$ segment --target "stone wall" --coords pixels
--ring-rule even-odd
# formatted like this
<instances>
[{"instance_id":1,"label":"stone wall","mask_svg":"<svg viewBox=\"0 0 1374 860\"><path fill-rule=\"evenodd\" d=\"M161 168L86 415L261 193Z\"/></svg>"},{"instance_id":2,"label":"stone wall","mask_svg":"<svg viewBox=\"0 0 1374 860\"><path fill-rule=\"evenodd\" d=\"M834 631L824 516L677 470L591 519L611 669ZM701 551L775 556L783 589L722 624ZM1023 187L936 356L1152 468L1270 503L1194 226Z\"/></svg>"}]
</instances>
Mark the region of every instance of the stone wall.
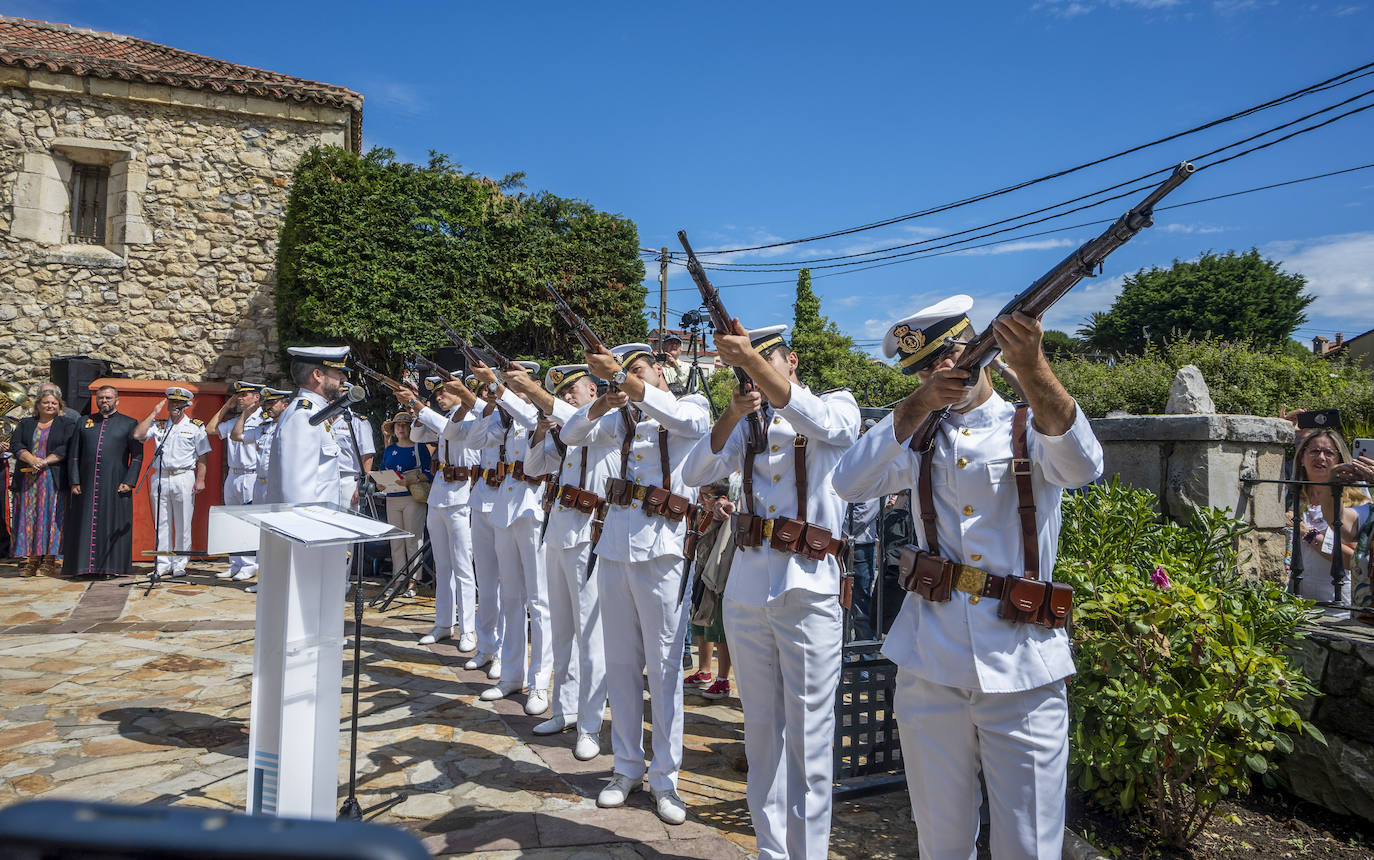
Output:
<instances>
[{"instance_id":1,"label":"stone wall","mask_svg":"<svg viewBox=\"0 0 1374 860\"><path fill-rule=\"evenodd\" d=\"M29 385L47 378L50 355L85 354L118 362L131 374L215 381L239 377L279 379L274 303L275 255L292 169L304 151L317 144L347 145L351 137L349 111L329 107L2 68L0 72L0 378ZM76 162L110 165L105 246L66 244L68 199L62 184Z\"/></svg>"},{"instance_id":2,"label":"stone wall","mask_svg":"<svg viewBox=\"0 0 1374 860\"><path fill-rule=\"evenodd\" d=\"M1315 626L1310 637L1294 648L1294 661L1321 690L1322 696L1304 701L1298 708L1304 719L1310 720L1325 736L1325 746L1306 735L1295 738L1295 750L1281 762L1277 776L1293 794L1342 814L1352 814L1374 823L1374 628L1346 620L1327 619Z\"/></svg>"}]
</instances>

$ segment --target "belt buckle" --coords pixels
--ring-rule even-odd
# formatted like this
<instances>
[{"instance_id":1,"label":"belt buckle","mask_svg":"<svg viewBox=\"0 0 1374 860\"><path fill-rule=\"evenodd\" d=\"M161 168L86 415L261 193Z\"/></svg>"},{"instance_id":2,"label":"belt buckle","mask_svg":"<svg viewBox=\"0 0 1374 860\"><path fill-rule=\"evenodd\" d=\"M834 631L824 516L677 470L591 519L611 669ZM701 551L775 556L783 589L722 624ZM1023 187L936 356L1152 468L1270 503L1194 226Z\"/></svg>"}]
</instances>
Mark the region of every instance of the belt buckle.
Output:
<instances>
[{"instance_id":1,"label":"belt buckle","mask_svg":"<svg viewBox=\"0 0 1374 860\"><path fill-rule=\"evenodd\" d=\"M762 536L764 540L771 540L773 533L776 520L774 519L766 519L763 521Z\"/></svg>"},{"instance_id":2,"label":"belt buckle","mask_svg":"<svg viewBox=\"0 0 1374 860\"><path fill-rule=\"evenodd\" d=\"M642 501L646 498L647 494L648 488L642 485L637 485L637 483L632 491L632 496L635 500Z\"/></svg>"},{"instance_id":3,"label":"belt buckle","mask_svg":"<svg viewBox=\"0 0 1374 860\"><path fill-rule=\"evenodd\" d=\"M1011 464L1013 475L1018 476L1030 476L1032 473L1032 462L1030 459L1012 458Z\"/></svg>"},{"instance_id":4,"label":"belt buckle","mask_svg":"<svg viewBox=\"0 0 1374 860\"><path fill-rule=\"evenodd\" d=\"M980 601L985 590L988 577L988 573L981 569L958 563L954 588L970 594L969 603L976 604Z\"/></svg>"}]
</instances>

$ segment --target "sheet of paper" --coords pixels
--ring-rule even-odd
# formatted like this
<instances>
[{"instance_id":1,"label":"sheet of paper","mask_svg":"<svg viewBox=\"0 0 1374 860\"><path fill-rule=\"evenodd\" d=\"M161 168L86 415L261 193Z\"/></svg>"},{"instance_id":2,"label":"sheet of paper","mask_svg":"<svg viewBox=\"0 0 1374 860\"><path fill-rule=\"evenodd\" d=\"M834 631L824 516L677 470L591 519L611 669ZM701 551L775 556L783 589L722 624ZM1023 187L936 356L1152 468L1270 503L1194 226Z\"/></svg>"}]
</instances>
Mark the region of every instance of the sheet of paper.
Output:
<instances>
[{"instance_id":1,"label":"sheet of paper","mask_svg":"<svg viewBox=\"0 0 1374 860\"><path fill-rule=\"evenodd\" d=\"M353 535L377 536L392 531L393 527L389 523L328 508L323 506L307 505L296 510L303 515L338 528L348 529Z\"/></svg>"},{"instance_id":2,"label":"sheet of paper","mask_svg":"<svg viewBox=\"0 0 1374 860\"><path fill-rule=\"evenodd\" d=\"M263 525L276 530L288 536L304 542L339 540L357 537L357 532L319 519L312 516L304 516L294 511L279 511L264 514L257 518Z\"/></svg>"},{"instance_id":3,"label":"sheet of paper","mask_svg":"<svg viewBox=\"0 0 1374 860\"><path fill-rule=\"evenodd\" d=\"M372 471L370 474L381 491L386 493L401 492L406 492L407 488L402 485L400 476L393 470L382 470L380 471Z\"/></svg>"}]
</instances>

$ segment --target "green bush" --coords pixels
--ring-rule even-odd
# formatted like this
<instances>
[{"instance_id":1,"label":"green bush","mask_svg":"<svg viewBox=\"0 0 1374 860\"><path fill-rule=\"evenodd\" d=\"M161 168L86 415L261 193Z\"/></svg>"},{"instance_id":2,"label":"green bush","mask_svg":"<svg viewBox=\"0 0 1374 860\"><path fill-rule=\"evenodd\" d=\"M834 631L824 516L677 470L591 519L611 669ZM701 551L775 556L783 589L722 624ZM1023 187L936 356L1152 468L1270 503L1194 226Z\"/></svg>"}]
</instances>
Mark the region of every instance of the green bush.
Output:
<instances>
[{"instance_id":1,"label":"green bush","mask_svg":"<svg viewBox=\"0 0 1374 860\"><path fill-rule=\"evenodd\" d=\"M1266 774L1275 758L1292 750L1292 732L1305 731L1320 739L1319 731L1302 721L1293 704L1317 691L1285 653L1311 616L1311 606L1274 583L1237 578L1234 540L1250 527L1217 510L1197 511L1186 527L1159 520L1153 495L1113 483L1066 496L1056 579L1073 584L1076 594L1073 635L1079 672L1070 685L1071 745L1070 778L1095 803L1147 821L1161 842L1181 847L1197 836L1223 796L1247 793L1255 774Z\"/></svg>"},{"instance_id":2,"label":"green bush","mask_svg":"<svg viewBox=\"0 0 1374 860\"><path fill-rule=\"evenodd\" d=\"M1101 417L1116 409L1138 414L1162 414L1167 403L1169 387L1177 370L1187 364L1199 367L1220 413L1277 416L1280 408L1341 408L1347 431L1374 425L1374 383L1366 370L1352 364L1212 338L1203 340L1175 340L1158 347L1149 345L1141 356L1123 356L1111 364L1078 356L1053 360L1055 372L1089 417Z\"/></svg>"}]
</instances>

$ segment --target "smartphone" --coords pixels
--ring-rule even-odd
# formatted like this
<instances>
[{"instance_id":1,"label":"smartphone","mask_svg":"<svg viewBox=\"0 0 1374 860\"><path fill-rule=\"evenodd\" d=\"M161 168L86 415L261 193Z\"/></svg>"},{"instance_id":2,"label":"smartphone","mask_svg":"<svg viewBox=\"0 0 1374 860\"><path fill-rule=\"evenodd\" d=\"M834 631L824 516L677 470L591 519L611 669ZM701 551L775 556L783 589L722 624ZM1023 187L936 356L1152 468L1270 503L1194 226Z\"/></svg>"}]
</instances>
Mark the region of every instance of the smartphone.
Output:
<instances>
[{"instance_id":1,"label":"smartphone","mask_svg":"<svg viewBox=\"0 0 1374 860\"><path fill-rule=\"evenodd\" d=\"M1340 409L1332 408L1319 410L1306 410L1297 416L1297 428L1302 429L1328 429L1339 430L1341 426Z\"/></svg>"},{"instance_id":2,"label":"smartphone","mask_svg":"<svg viewBox=\"0 0 1374 860\"><path fill-rule=\"evenodd\" d=\"M1358 438L1353 440L1352 451L1353 458L1357 459L1363 457L1374 459L1374 439L1364 438Z\"/></svg>"}]
</instances>

